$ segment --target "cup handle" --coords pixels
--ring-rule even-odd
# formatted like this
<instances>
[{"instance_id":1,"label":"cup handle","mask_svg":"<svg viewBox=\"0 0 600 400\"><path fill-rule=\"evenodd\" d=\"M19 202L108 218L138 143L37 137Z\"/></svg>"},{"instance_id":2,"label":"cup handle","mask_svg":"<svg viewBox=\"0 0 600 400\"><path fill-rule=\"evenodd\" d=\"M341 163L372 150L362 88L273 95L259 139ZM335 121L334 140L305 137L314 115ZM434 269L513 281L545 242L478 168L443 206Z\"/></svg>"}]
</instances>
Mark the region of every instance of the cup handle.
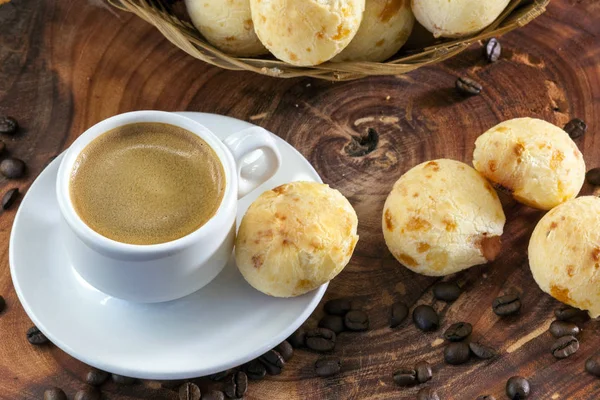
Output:
<instances>
[{"instance_id":1,"label":"cup handle","mask_svg":"<svg viewBox=\"0 0 600 400\"><path fill-rule=\"evenodd\" d=\"M273 176L279 168L281 164L281 157L274 138L269 132L262 128L258 127L252 127L230 135L222 141L233 155L236 165L238 180L238 199L243 197ZM263 154L248 167L243 173L242 168L244 159L257 150L261 150Z\"/></svg>"}]
</instances>

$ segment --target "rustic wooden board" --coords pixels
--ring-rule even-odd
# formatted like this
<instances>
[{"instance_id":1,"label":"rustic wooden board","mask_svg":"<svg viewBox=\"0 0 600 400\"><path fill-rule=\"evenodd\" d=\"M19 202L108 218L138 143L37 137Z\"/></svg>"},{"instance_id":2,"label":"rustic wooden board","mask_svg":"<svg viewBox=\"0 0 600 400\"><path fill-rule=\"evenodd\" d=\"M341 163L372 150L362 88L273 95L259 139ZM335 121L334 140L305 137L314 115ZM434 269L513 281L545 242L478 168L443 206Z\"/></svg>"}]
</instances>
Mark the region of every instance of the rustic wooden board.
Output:
<instances>
[{"instance_id":1,"label":"rustic wooden board","mask_svg":"<svg viewBox=\"0 0 600 400\"><path fill-rule=\"evenodd\" d=\"M558 303L537 289L526 264L527 239L542 213L506 202L508 222L501 255L492 265L474 268L455 277L466 286L467 293L451 306L433 302L430 288L436 279L415 275L397 264L385 247L379 223L383 202L394 181L407 169L427 159L446 157L470 162L475 137L503 119L525 116L539 117L561 125L577 115L589 123L588 135L577 141L590 168L600 165L600 24L600 0L554 0L546 14L527 27L503 37L504 52L501 61L489 66L481 57L481 46L475 46L455 59L399 77L382 77L344 83L321 82L309 79L280 80L209 67L176 49L151 27L132 16L109 8L100 0L16 0L0 8L0 114L15 115L25 128L16 138L4 138L10 152L29 163L29 175L16 183L0 180L3 191L16 185L24 192L47 163L87 127L114 114L138 109L189 110L219 113L254 122L282 136L309 159L327 183L341 190L351 201L359 216L360 241L351 263L331 285L326 298L352 296L369 312L372 329L364 334L341 334L335 353L344 360L343 374L329 379L315 378L312 367L318 355L298 350L282 375L251 384L247 399L411 399L417 390L397 388L390 379L394 368L426 359L434 365L434 377L429 386L436 388L442 399L471 399L488 392L503 400L506 379L517 374L530 378L534 399L600 399L600 381L584 373L584 361L600 347L599 323L589 322L581 336L581 349L573 357L557 362L550 354L551 336L546 330ZM82 386L87 367L54 347L32 347L24 336L31 324L14 293L8 267L8 240L15 210L0 216L0 292L7 300L8 308L0 317L0 397L4 399L40 399L45 388L55 385L64 388L70 397ZM442 364L441 331L424 335L408 322L393 331L388 326L389 305L400 299L410 304L432 303L443 315L443 327L461 320L474 324L474 335L503 350L500 359L454 367ZM129 387L103 386L105 397L112 399L175 399L176 394L151 381ZM491 300L510 286L523 291L522 316L499 320L491 311ZM458 75L471 76L485 85L483 95L463 100L451 89ZM369 128L380 134L376 150L362 156L353 156L351 143ZM320 306L306 324L312 327L323 314Z\"/></svg>"}]
</instances>

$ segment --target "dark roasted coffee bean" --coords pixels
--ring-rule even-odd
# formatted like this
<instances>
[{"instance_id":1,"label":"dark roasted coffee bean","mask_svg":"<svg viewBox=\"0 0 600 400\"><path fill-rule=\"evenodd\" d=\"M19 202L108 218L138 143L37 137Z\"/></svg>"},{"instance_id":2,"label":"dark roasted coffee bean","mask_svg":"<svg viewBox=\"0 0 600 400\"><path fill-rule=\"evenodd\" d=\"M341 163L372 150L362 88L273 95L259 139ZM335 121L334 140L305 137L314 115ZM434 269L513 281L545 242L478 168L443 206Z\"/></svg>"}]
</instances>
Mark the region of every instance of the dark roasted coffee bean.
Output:
<instances>
[{"instance_id":1,"label":"dark roasted coffee bean","mask_svg":"<svg viewBox=\"0 0 600 400\"><path fill-rule=\"evenodd\" d=\"M322 328L317 328L306 332L305 340L305 345L310 349L315 351L324 352L330 351L334 349L336 340L336 336L334 332L328 329Z\"/></svg>"},{"instance_id":2,"label":"dark roasted coffee bean","mask_svg":"<svg viewBox=\"0 0 600 400\"><path fill-rule=\"evenodd\" d=\"M100 400L101 398L101 393L98 389L94 387L89 386L85 388L78 391L75 395L74 400Z\"/></svg>"},{"instance_id":3,"label":"dark roasted coffee bean","mask_svg":"<svg viewBox=\"0 0 600 400\"><path fill-rule=\"evenodd\" d=\"M4 298L2 297L4 296L0 296L0 313L2 313L6 307L6 302Z\"/></svg>"},{"instance_id":4,"label":"dark roasted coffee bean","mask_svg":"<svg viewBox=\"0 0 600 400\"><path fill-rule=\"evenodd\" d=\"M578 351L579 347L579 343L577 339L573 336L563 336L556 340L556 342L552 345L551 350L552 353L555 358L560 359L566 358Z\"/></svg>"},{"instance_id":5,"label":"dark roasted coffee bean","mask_svg":"<svg viewBox=\"0 0 600 400\"><path fill-rule=\"evenodd\" d=\"M466 363L470 357L470 351L469 347L466 343L462 342L452 342L448 344L444 350L444 359L447 364L454 365L458 365Z\"/></svg>"},{"instance_id":6,"label":"dark roasted coffee bean","mask_svg":"<svg viewBox=\"0 0 600 400\"><path fill-rule=\"evenodd\" d=\"M571 120L565 125L564 130L568 133L571 138L575 139L584 135L587 129L587 125L582 119L576 118Z\"/></svg>"},{"instance_id":7,"label":"dark roasted coffee bean","mask_svg":"<svg viewBox=\"0 0 600 400\"><path fill-rule=\"evenodd\" d=\"M266 374L266 367L257 359L251 361L244 365L243 369L249 379L254 380L259 380L264 378Z\"/></svg>"},{"instance_id":8,"label":"dark roasted coffee bean","mask_svg":"<svg viewBox=\"0 0 600 400\"><path fill-rule=\"evenodd\" d=\"M431 365L427 362L425 361L421 361L416 364L415 368L416 372L416 376L419 383L424 383L432 379L432 369Z\"/></svg>"},{"instance_id":9,"label":"dark roasted coffee bean","mask_svg":"<svg viewBox=\"0 0 600 400\"><path fill-rule=\"evenodd\" d=\"M476 95L480 94L483 88L480 84L469 78L463 77L459 77L456 81L455 86L459 93L466 95Z\"/></svg>"},{"instance_id":10,"label":"dark roasted coffee bean","mask_svg":"<svg viewBox=\"0 0 600 400\"><path fill-rule=\"evenodd\" d=\"M426 332L430 331L434 331L438 329L440 324L439 317L435 311L431 306L425 305L418 305L413 311L412 317L415 324L421 330Z\"/></svg>"},{"instance_id":11,"label":"dark roasted coffee bean","mask_svg":"<svg viewBox=\"0 0 600 400\"><path fill-rule=\"evenodd\" d=\"M596 354L591 357L586 361L585 366L585 370L589 373L597 377L600 377L600 355Z\"/></svg>"},{"instance_id":12,"label":"dark roasted coffee bean","mask_svg":"<svg viewBox=\"0 0 600 400\"><path fill-rule=\"evenodd\" d=\"M592 185L596 186L600 186L600 168L595 168L588 170L585 177L587 182Z\"/></svg>"},{"instance_id":13,"label":"dark roasted coffee bean","mask_svg":"<svg viewBox=\"0 0 600 400\"><path fill-rule=\"evenodd\" d=\"M55 387L48 389L44 392L43 399L46 400L67 400L67 397L65 393L62 389Z\"/></svg>"},{"instance_id":14,"label":"dark roasted coffee bean","mask_svg":"<svg viewBox=\"0 0 600 400\"><path fill-rule=\"evenodd\" d=\"M47 338L37 327L33 326L33 327L29 328L26 334L28 341L32 344L37 345L41 345L46 343L50 341Z\"/></svg>"},{"instance_id":15,"label":"dark roasted coffee bean","mask_svg":"<svg viewBox=\"0 0 600 400\"><path fill-rule=\"evenodd\" d=\"M326 302L324 306L324 309L327 314L334 315L344 316L346 313L352 309L352 305L350 300L346 299L334 299Z\"/></svg>"},{"instance_id":16,"label":"dark roasted coffee bean","mask_svg":"<svg viewBox=\"0 0 600 400\"><path fill-rule=\"evenodd\" d=\"M506 393L509 398L513 400L520 400L525 399L529 397L530 391L530 387L529 382L524 378L519 376L515 376L508 379L506 386Z\"/></svg>"},{"instance_id":17,"label":"dark roasted coffee bean","mask_svg":"<svg viewBox=\"0 0 600 400\"><path fill-rule=\"evenodd\" d=\"M563 306L555 311L555 315L558 320L572 322L584 322L590 319L589 315L586 311L575 308L568 306Z\"/></svg>"},{"instance_id":18,"label":"dark roasted coffee bean","mask_svg":"<svg viewBox=\"0 0 600 400\"><path fill-rule=\"evenodd\" d=\"M202 400L224 400L225 396L223 392L217 390L213 390L202 394Z\"/></svg>"},{"instance_id":19,"label":"dark roasted coffee bean","mask_svg":"<svg viewBox=\"0 0 600 400\"><path fill-rule=\"evenodd\" d=\"M0 173L6 177L10 179L16 179L20 178L24 175L26 167L24 162L22 160L15 158L6 158L0 162Z\"/></svg>"},{"instance_id":20,"label":"dark roasted coffee bean","mask_svg":"<svg viewBox=\"0 0 600 400\"><path fill-rule=\"evenodd\" d=\"M345 328L344 323L344 317L336 315L326 315L319 321L318 326L324 328L331 330L336 333L336 335L344 331Z\"/></svg>"},{"instance_id":21,"label":"dark roasted coffee bean","mask_svg":"<svg viewBox=\"0 0 600 400\"><path fill-rule=\"evenodd\" d=\"M112 381L116 383L116 384L125 385L131 385L137 382L137 379L120 375L114 374L112 374Z\"/></svg>"},{"instance_id":22,"label":"dark roasted coffee bean","mask_svg":"<svg viewBox=\"0 0 600 400\"><path fill-rule=\"evenodd\" d=\"M245 394L247 390L248 384L248 379L245 373L241 371L238 371L229 378L226 384L224 391L226 396L232 399L237 399L242 398Z\"/></svg>"},{"instance_id":23,"label":"dark roasted coffee bean","mask_svg":"<svg viewBox=\"0 0 600 400\"><path fill-rule=\"evenodd\" d=\"M481 343L471 342L469 346L471 353L480 359L491 359L497 355L497 351L489 346L482 345Z\"/></svg>"},{"instance_id":24,"label":"dark roasted coffee bean","mask_svg":"<svg viewBox=\"0 0 600 400\"><path fill-rule=\"evenodd\" d=\"M487 43L485 47L485 51L486 59L490 62L496 62L500 58L501 52L501 45L499 41L495 38L491 38Z\"/></svg>"},{"instance_id":25,"label":"dark roasted coffee bean","mask_svg":"<svg viewBox=\"0 0 600 400\"><path fill-rule=\"evenodd\" d=\"M178 391L180 400L201 400L201 393L200 388L195 384L190 382L186 382L180 386Z\"/></svg>"},{"instance_id":26,"label":"dark roasted coffee bean","mask_svg":"<svg viewBox=\"0 0 600 400\"><path fill-rule=\"evenodd\" d=\"M18 127L18 123L14 118L7 116L0 116L0 133L4 134L8 134L11 135L17 132L19 125Z\"/></svg>"},{"instance_id":27,"label":"dark roasted coffee bean","mask_svg":"<svg viewBox=\"0 0 600 400\"><path fill-rule=\"evenodd\" d=\"M477 397L476 400L496 400L496 398L492 395L481 395Z\"/></svg>"},{"instance_id":28,"label":"dark roasted coffee bean","mask_svg":"<svg viewBox=\"0 0 600 400\"><path fill-rule=\"evenodd\" d=\"M407 317L409 313L409 307L404 303L399 301L393 304L391 310L391 317L390 324L391 328L395 328L401 324Z\"/></svg>"},{"instance_id":29,"label":"dark roasted coffee bean","mask_svg":"<svg viewBox=\"0 0 600 400\"><path fill-rule=\"evenodd\" d=\"M433 293L436 299L447 302L453 302L458 299L461 293L461 289L456 283L452 282L439 282L433 286Z\"/></svg>"},{"instance_id":30,"label":"dark roasted coffee bean","mask_svg":"<svg viewBox=\"0 0 600 400\"><path fill-rule=\"evenodd\" d=\"M347 312L344 318L344 324L347 329L353 331L364 331L368 330L369 326L369 320L368 316L364 311L358 310L352 310Z\"/></svg>"},{"instance_id":31,"label":"dark roasted coffee bean","mask_svg":"<svg viewBox=\"0 0 600 400\"><path fill-rule=\"evenodd\" d=\"M110 374L106 372L95 368L93 368L87 373L86 378L86 382L91 385L94 386L99 386L103 384L108 379L109 375Z\"/></svg>"},{"instance_id":32,"label":"dark roasted coffee bean","mask_svg":"<svg viewBox=\"0 0 600 400\"><path fill-rule=\"evenodd\" d=\"M305 331L301 328L300 328L294 332L287 340L294 348L299 348L304 347L305 343Z\"/></svg>"},{"instance_id":33,"label":"dark roasted coffee bean","mask_svg":"<svg viewBox=\"0 0 600 400\"><path fill-rule=\"evenodd\" d=\"M417 394L417 400L440 400L440 399L436 391L430 388L422 388Z\"/></svg>"},{"instance_id":34,"label":"dark roasted coffee bean","mask_svg":"<svg viewBox=\"0 0 600 400\"><path fill-rule=\"evenodd\" d=\"M448 327L444 334L444 338L449 341L455 342L464 340L466 338L472 333L472 324L464 322L460 322L450 325L452 326Z\"/></svg>"},{"instance_id":35,"label":"dark roasted coffee bean","mask_svg":"<svg viewBox=\"0 0 600 400\"><path fill-rule=\"evenodd\" d=\"M271 350L259 357L258 360L260 362L265 366L266 370L269 375L279 375L282 371L284 364L285 366L285 361L281 355L275 350Z\"/></svg>"},{"instance_id":36,"label":"dark roasted coffee bean","mask_svg":"<svg viewBox=\"0 0 600 400\"><path fill-rule=\"evenodd\" d=\"M339 373L341 369L341 362L340 358L336 357L328 357L324 358L321 358L316 361L315 366L315 372L317 376L324 377L329 377L335 375Z\"/></svg>"},{"instance_id":37,"label":"dark roasted coffee bean","mask_svg":"<svg viewBox=\"0 0 600 400\"><path fill-rule=\"evenodd\" d=\"M226 370L224 371L219 372L209 375L209 377L208 378L213 381L221 381L228 376L229 376L230 372L230 370Z\"/></svg>"},{"instance_id":38,"label":"dark roasted coffee bean","mask_svg":"<svg viewBox=\"0 0 600 400\"><path fill-rule=\"evenodd\" d=\"M9 209L14 203L17 199L19 194L19 189L17 188L12 188L6 192L2 198L2 209L5 210Z\"/></svg>"},{"instance_id":39,"label":"dark roasted coffee bean","mask_svg":"<svg viewBox=\"0 0 600 400\"><path fill-rule=\"evenodd\" d=\"M274 350L276 350L283 358L286 362L292 358L294 350L290 343L286 341L284 341L278 345Z\"/></svg>"},{"instance_id":40,"label":"dark roasted coffee bean","mask_svg":"<svg viewBox=\"0 0 600 400\"><path fill-rule=\"evenodd\" d=\"M558 338L564 336L575 336L580 333L580 329L575 323L564 321L554 320L548 329L553 336Z\"/></svg>"},{"instance_id":41,"label":"dark roasted coffee bean","mask_svg":"<svg viewBox=\"0 0 600 400\"><path fill-rule=\"evenodd\" d=\"M393 373L393 379L396 384L400 386L411 386L417 384L416 370L411 368L401 368Z\"/></svg>"},{"instance_id":42,"label":"dark roasted coffee bean","mask_svg":"<svg viewBox=\"0 0 600 400\"><path fill-rule=\"evenodd\" d=\"M506 316L515 314L519 312L521 307L521 303L519 294L511 293L512 294L507 294L494 299L492 306L494 313L500 316Z\"/></svg>"}]
</instances>

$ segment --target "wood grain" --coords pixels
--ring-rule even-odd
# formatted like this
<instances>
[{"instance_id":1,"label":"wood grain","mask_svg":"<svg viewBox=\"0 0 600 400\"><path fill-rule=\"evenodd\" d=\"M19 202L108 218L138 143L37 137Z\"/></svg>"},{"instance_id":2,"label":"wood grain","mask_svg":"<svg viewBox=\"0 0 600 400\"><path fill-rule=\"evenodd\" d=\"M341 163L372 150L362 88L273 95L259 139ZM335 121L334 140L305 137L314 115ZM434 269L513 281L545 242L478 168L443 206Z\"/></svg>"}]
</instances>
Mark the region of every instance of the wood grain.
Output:
<instances>
[{"instance_id":1,"label":"wood grain","mask_svg":"<svg viewBox=\"0 0 600 400\"><path fill-rule=\"evenodd\" d=\"M185 110L219 113L254 122L280 135L306 156L328 184L344 192L358 212L360 240L352 262L330 286L326 299L347 296L356 299L369 313L372 330L359 334L341 333L335 353L343 359L343 373L328 379L316 378L312 369L318 354L298 350L282 375L251 383L246 398L260 400L295 399L413 399L417 389L397 388L390 377L394 368L426 359L434 365L434 379L427 385L436 388L442 399L472 399L487 392L503 400L506 379L517 374L530 378L534 399L600 399L600 382L583 371L584 361L600 347L600 326L597 321L585 324L579 353L557 363L549 353L552 339L546 328L558 303L537 289L525 261L528 238L541 213L506 201L508 222L501 256L489 266L474 268L454 276L467 290L452 306L433 301L430 287L437 280L416 275L397 264L385 246L380 227L380 209L394 181L407 169L427 159L446 157L470 162L475 137L501 120L523 116L540 117L561 126L574 116L588 121L588 134L577 141L590 168L600 166L600 24L600 0L554 0L546 14L529 25L502 38L503 58L495 64L486 64L477 45L453 60L399 77L370 78L346 83L334 83L303 79L281 80L245 73L223 71L194 60L165 41L156 30L130 15L112 10L102 0L75 1L14 0L0 8L0 113L15 116L25 129L14 138L3 137L10 153L25 160L30 168L27 178L17 181L0 180L3 191L15 186L25 191L51 158L62 151L88 126L115 114L138 109ZM47 386L61 386L71 398L82 385L88 368L52 346L32 347L24 336L31 324L18 301L11 282L8 264L8 240L15 209L0 216L0 290L9 307L0 317L0 399L40 399ZM498 359L455 366L443 365L441 333L447 325L464 320L474 325L474 337L480 337L503 352ZM439 332L423 334L408 322L393 330L388 327L389 307L397 299L411 304L431 303L442 315L443 325ZM177 394L151 381L120 388L110 382L102 388L106 399L176 399ZM494 316L490 306L494 297L512 287L523 292L523 315L504 319ZM451 89L459 75L469 76L485 85L481 96L464 99ZM320 306L306 325L315 326L323 311ZM204 389L211 385L207 380L197 380Z\"/></svg>"}]
</instances>

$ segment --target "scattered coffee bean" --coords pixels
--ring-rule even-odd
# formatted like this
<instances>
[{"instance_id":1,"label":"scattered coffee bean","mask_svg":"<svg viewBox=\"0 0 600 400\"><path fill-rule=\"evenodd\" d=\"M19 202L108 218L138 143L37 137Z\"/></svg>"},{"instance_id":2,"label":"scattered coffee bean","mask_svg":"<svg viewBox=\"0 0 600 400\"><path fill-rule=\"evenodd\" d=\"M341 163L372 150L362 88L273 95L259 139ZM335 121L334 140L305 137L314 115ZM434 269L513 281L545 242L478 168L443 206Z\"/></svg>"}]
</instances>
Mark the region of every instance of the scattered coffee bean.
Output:
<instances>
[{"instance_id":1,"label":"scattered coffee bean","mask_svg":"<svg viewBox=\"0 0 600 400\"><path fill-rule=\"evenodd\" d=\"M315 372L317 376L324 377L329 377L335 375L339 373L341 369L341 362L340 358L336 357L328 357L324 358L321 358L316 361L315 366Z\"/></svg>"},{"instance_id":2,"label":"scattered coffee bean","mask_svg":"<svg viewBox=\"0 0 600 400\"><path fill-rule=\"evenodd\" d=\"M12 188L6 192L2 198L2 209L5 210L9 209L14 203L17 199L19 194L19 189L17 188Z\"/></svg>"},{"instance_id":3,"label":"scattered coffee bean","mask_svg":"<svg viewBox=\"0 0 600 400\"><path fill-rule=\"evenodd\" d=\"M565 336L575 336L580 333L580 329L575 323L564 321L554 320L549 328L550 333L555 337L559 338Z\"/></svg>"},{"instance_id":4,"label":"scattered coffee bean","mask_svg":"<svg viewBox=\"0 0 600 400\"><path fill-rule=\"evenodd\" d=\"M336 335L344 331L345 326L344 325L344 317L336 315L326 315L319 321L318 326L324 328L331 330L336 333Z\"/></svg>"},{"instance_id":5,"label":"scattered coffee bean","mask_svg":"<svg viewBox=\"0 0 600 400\"><path fill-rule=\"evenodd\" d=\"M461 293L460 287L454 282L439 282L433 286L433 293L436 299L447 302L453 302L458 299Z\"/></svg>"},{"instance_id":6,"label":"scattered coffee bean","mask_svg":"<svg viewBox=\"0 0 600 400\"><path fill-rule=\"evenodd\" d=\"M310 331L306 332L305 340L305 344L309 349L320 352L325 352L330 351L334 349L336 340L336 336L334 332L328 329L322 328L317 328Z\"/></svg>"},{"instance_id":7,"label":"scattered coffee bean","mask_svg":"<svg viewBox=\"0 0 600 400\"><path fill-rule=\"evenodd\" d=\"M271 350L258 358L258 361L262 363L265 367L268 374L273 375L279 375L282 371L284 364L285 366L285 361L281 355L275 350Z\"/></svg>"},{"instance_id":8,"label":"scattered coffee bean","mask_svg":"<svg viewBox=\"0 0 600 400\"><path fill-rule=\"evenodd\" d=\"M480 359L491 359L497 355L497 351L491 347L475 342L470 342L469 346L471 353Z\"/></svg>"},{"instance_id":9,"label":"scattered coffee bean","mask_svg":"<svg viewBox=\"0 0 600 400\"><path fill-rule=\"evenodd\" d=\"M87 387L78 391L75 395L74 400L100 400L101 398L101 393L96 387Z\"/></svg>"},{"instance_id":10,"label":"scattered coffee bean","mask_svg":"<svg viewBox=\"0 0 600 400\"><path fill-rule=\"evenodd\" d=\"M558 359L566 358L575 353L579 348L579 343L577 339L573 336L563 336L558 339L552 346L551 351L554 357Z\"/></svg>"},{"instance_id":11,"label":"scattered coffee bean","mask_svg":"<svg viewBox=\"0 0 600 400\"><path fill-rule=\"evenodd\" d=\"M447 364L454 365L458 365L466 363L470 357L470 351L469 347L466 343L462 342L452 342L448 344L444 350L444 359Z\"/></svg>"},{"instance_id":12,"label":"scattered coffee bean","mask_svg":"<svg viewBox=\"0 0 600 400\"><path fill-rule=\"evenodd\" d=\"M230 370L226 370L224 371L219 372L209 375L209 377L208 378L213 381L221 381L230 375Z\"/></svg>"},{"instance_id":13,"label":"scattered coffee bean","mask_svg":"<svg viewBox=\"0 0 600 400\"><path fill-rule=\"evenodd\" d=\"M290 343L286 341L284 341L278 345L274 350L276 350L283 358L286 362L292 358L294 350Z\"/></svg>"},{"instance_id":14,"label":"scattered coffee bean","mask_svg":"<svg viewBox=\"0 0 600 400\"><path fill-rule=\"evenodd\" d=\"M112 381L116 383L116 384L125 385L131 385L137 382L137 379L120 375L114 374L112 374Z\"/></svg>"},{"instance_id":15,"label":"scattered coffee bean","mask_svg":"<svg viewBox=\"0 0 600 400\"><path fill-rule=\"evenodd\" d=\"M500 58L501 52L501 45L499 41L495 38L491 38L487 43L485 47L485 51L486 59L490 62L496 62Z\"/></svg>"},{"instance_id":16,"label":"scattered coffee bean","mask_svg":"<svg viewBox=\"0 0 600 400\"><path fill-rule=\"evenodd\" d=\"M459 77L456 81L455 86L459 93L466 95L476 95L480 94L483 88L480 84L469 78L463 77Z\"/></svg>"},{"instance_id":17,"label":"scattered coffee bean","mask_svg":"<svg viewBox=\"0 0 600 400\"><path fill-rule=\"evenodd\" d=\"M587 129L587 124L583 120L578 118L574 118L565 125L564 130L568 133L571 138L575 139L584 135Z\"/></svg>"},{"instance_id":18,"label":"scattered coffee bean","mask_svg":"<svg viewBox=\"0 0 600 400\"><path fill-rule=\"evenodd\" d=\"M294 332L287 340L294 348L300 348L304 346L305 342L305 331L301 328L300 328Z\"/></svg>"},{"instance_id":19,"label":"scattered coffee bean","mask_svg":"<svg viewBox=\"0 0 600 400\"><path fill-rule=\"evenodd\" d=\"M494 313L500 316L506 316L515 314L519 312L521 307L521 303L519 294L515 293L510 293L512 294L507 294L494 299L492 306Z\"/></svg>"},{"instance_id":20,"label":"scattered coffee bean","mask_svg":"<svg viewBox=\"0 0 600 400\"><path fill-rule=\"evenodd\" d=\"M225 396L223 392L217 390L213 390L202 394L202 400L224 400Z\"/></svg>"},{"instance_id":21,"label":"scattered coffee bean","mask_svg":"<svg viewBox=\"0 0 600 400\"><path fill-rule=\"evenodd\" d=\"M587 182L592 185L596 186L600 186L600 168L595 168L588 170L585 176Z\"/></svg>"},{"instance_id":22,"label":"scattered coffee bean","mask_svg":"<svg viewBox=\"0 0 600 400\"><path fill-rule=\"evenodd\" d=\"M257 359L251 361L244 365L243 369L249 379L254 380L259 380L264 378L266 374L266 367Z\"/></svg>"},{"instance_id":23,"label":"scattered coffee bean","mask_svg":"<svg viewBox=\"0 0 600 400\"><path fill-rule=\"evenodd\" d=\"M108 378L110 373L94 368L93 368L87 373L86 378L86 382L91 385L94 386L99 386L103 384Z\"/></svg>"},{"instance_id":24,"label":"scattered coffee bean","mask_svg":"<svg viewBox=\"0 0 600 400\"><path fill-rule=\"evenodd\" d=\"M568 306L563 306L555 311L555 315L557 319L561 321L576 322L584 322L590 319L589 315L586 311L575 308Z\"/></svg>"},{"instance_id":25,"label":"scattered coffee bean","mask_svg":"<svg viewBox=\"0 0 600 400\"><path fill-rule=\"evenodd\" d=\"M525 399L529 397L530 391L530 385L528 381L524 378L519 376L515 376L508 379L506 386L506 393L509 398L513 400L520 400Z\"/></svg>"},{"instance_id":26,"label":"scattered coffee bean","mask_svg":"<svg viewBox=\"0 0 600 400\"><path fill-rule=\"evenodd\" d=\"M352 305L350 300L346 299L334 299L326 302L324 306L324 309L327 314L334 315L344 316L346 313L352 309Z\"/></svg>"},{"instance_id":27,"label":"scattered coffee bean","mask_svg":"<svg viewBox=\"0 0 600 400\"><path fill-rule=\"evenodd\" d=\"M245 394L247 390L248 386L248 379L245 373L241 371L239 371L234 374L230 378L227 383L224 390L226 396L232 399L237 399L242 398Z\"/></svg>"},{"instance_id":28,"label":"scattered coffee bean","mask_svg":"<svg viewBox=\"0 0 600 400\"><path fill-rule=\"evenodd\" d=\"M364 311L358 310L352 310L347 312L344 318L344 324L347 329L353 331L364 331L368 330L369 326L369 320L368 316Z\"/></svg>"},{"instance_id":29,"label":"scattered coffee bean","mask_svg":"<svg viewBox=\"0 0 600 400\"><path fill-rule=\"evenodd\" d=\"M439 326L439 317L435 311L431 306L425 305L418 305L413 311L412 317L415 324L418 328L425 332L438 330Z\"/></svg>"},{"instance_id":30,"label":"scattered coffee bean","mask_svg":"<svg viewBox=\"0 0 600 400\"><path fill-rule=\"evenodd\" d=\"M44 400L67 400L67 397L65 393L62 389L55 387L48 389L44 392L43 399Z\"/></svg>"},{"instance_id":31,"label":"scattered coffee bean","mask_svg":"<svg viewBox=\"0 0 600 400\"><path fill-rule=\"evenodd\" d=\"M432 369L431 365L427 362L426 361L422 361L417 363L415 367L417 380L420 383L424 383L432 379Z\"/></svg>"},{"instance_id":32,"label":"scattered coffee bean","mask_svg":"<svg viewBox=\"0 0 600 400\"><path fill-rule=\"evenodd\" d=\"M417 394L417 400L440 400L440 399L436 391L430 388L422 388Z\"/></svg>"},{"instance_id":33,"label":"scattered coffee bean","mask_svg":"<svg viewBox=\"0 0 600 400\"><path fill-rule=\"evenodd\" d=\"M49 342L49 341L45 335L35 326L29 328L26 334L28 341L32 344L37 345L41 345L46 343Z\"/></svg>"},{"instance_id":34,"label":"scattered coffee bean","mask_svg":"<svg viewBox=\"0 0 600 400\"><path fill-rule=\"evenodd\" d=\"M596 354L591 357L586 361L585 366L585 370L589 373L597 377L600 377L600 355Z\"/></svg>"},{"instance_id":35,"label":"scattered coffee bean","mask_svg":"<svg viewBox=\"0 0 600 400\"><path fill-rule=\"evenodd\" d=\"M452 326L448 327L444 334L444 338L449 341L454 342L461 341L468 337L472 332L472 324L464 322L460 322L450 325Z\"/></svg>"},{"instance_id":36,"label":"scattered coffee bean","mask_svg":"<svg viewBox=\"0 0 600 400\"><path fill-rule=\"evenodd\" d=\"M4 298L2 297L4 296L0 296L0 313L2 313L6 307L6 302Z\"/></svg>"},{"instance_id":37,"label":"scattered coffee bean","mask_svg":"<svg viewBox=\"0 0 600 400\"><path fill-rule=\"evenodd\" d=\"M8 134L11 135L17 132L19 125L18 127L18 123L14 118L7 116L4 116L0 117L0 133L4 134Z\"/></svg>"},{"instance_id":38,"label":"scattered coffee bean","mask_svg":"<svg viewBox=\"0 0 600 400\"><path fill-rule=\"evenodd\" d=\"M481 395L477 397L476 400L496 400L496 398L492 395Z\"/></svg>"},{"instance_id":39,"label":"scattered coffee bean","mask_svg":"<svg viewBox=\"0 0 600 400\"><path fill-rule=\"evenodd\" d=\"M190 382L186 382L180 386L178 391L180 400L201 400L201 393L200 388L195 384Z\"/></svg>"},{"instance_id":40,"label":"scattered coffee bean","mask_svg":"<svg viewBox=\"0 0 600 400\"><path fill-rule=\"evenodd\" d=\"M407 305L400 301L399 302L395 302L392 306L391 310L391 314L390 327L395 328L399 326L407 317L409 313L409 309Z\"/></svg>"},{"instance_id":41,"label":"scattered coffee bean","mask_svg":"<svg viewBox=\"0 0 600 400\"><path fill-rule=\"evenodd\" d=\"M402 368L393 373L393 379L396 384L400 386L411 386L417 384L417 378L415 369L407 368Z\"/></svg>"},{"instance_id":42,"label":"scattered coffee bean","mask_svg":"<svg viewBox=\"0 0 600 400\"><path fill-rule=\"evenodd\" d=\"M20 178L24 175L26 167L24 162L19 159L10 157L5 159L0 162L0 173L6 177L10 179L16 179Z\"/></svg>"}]
</instances>

